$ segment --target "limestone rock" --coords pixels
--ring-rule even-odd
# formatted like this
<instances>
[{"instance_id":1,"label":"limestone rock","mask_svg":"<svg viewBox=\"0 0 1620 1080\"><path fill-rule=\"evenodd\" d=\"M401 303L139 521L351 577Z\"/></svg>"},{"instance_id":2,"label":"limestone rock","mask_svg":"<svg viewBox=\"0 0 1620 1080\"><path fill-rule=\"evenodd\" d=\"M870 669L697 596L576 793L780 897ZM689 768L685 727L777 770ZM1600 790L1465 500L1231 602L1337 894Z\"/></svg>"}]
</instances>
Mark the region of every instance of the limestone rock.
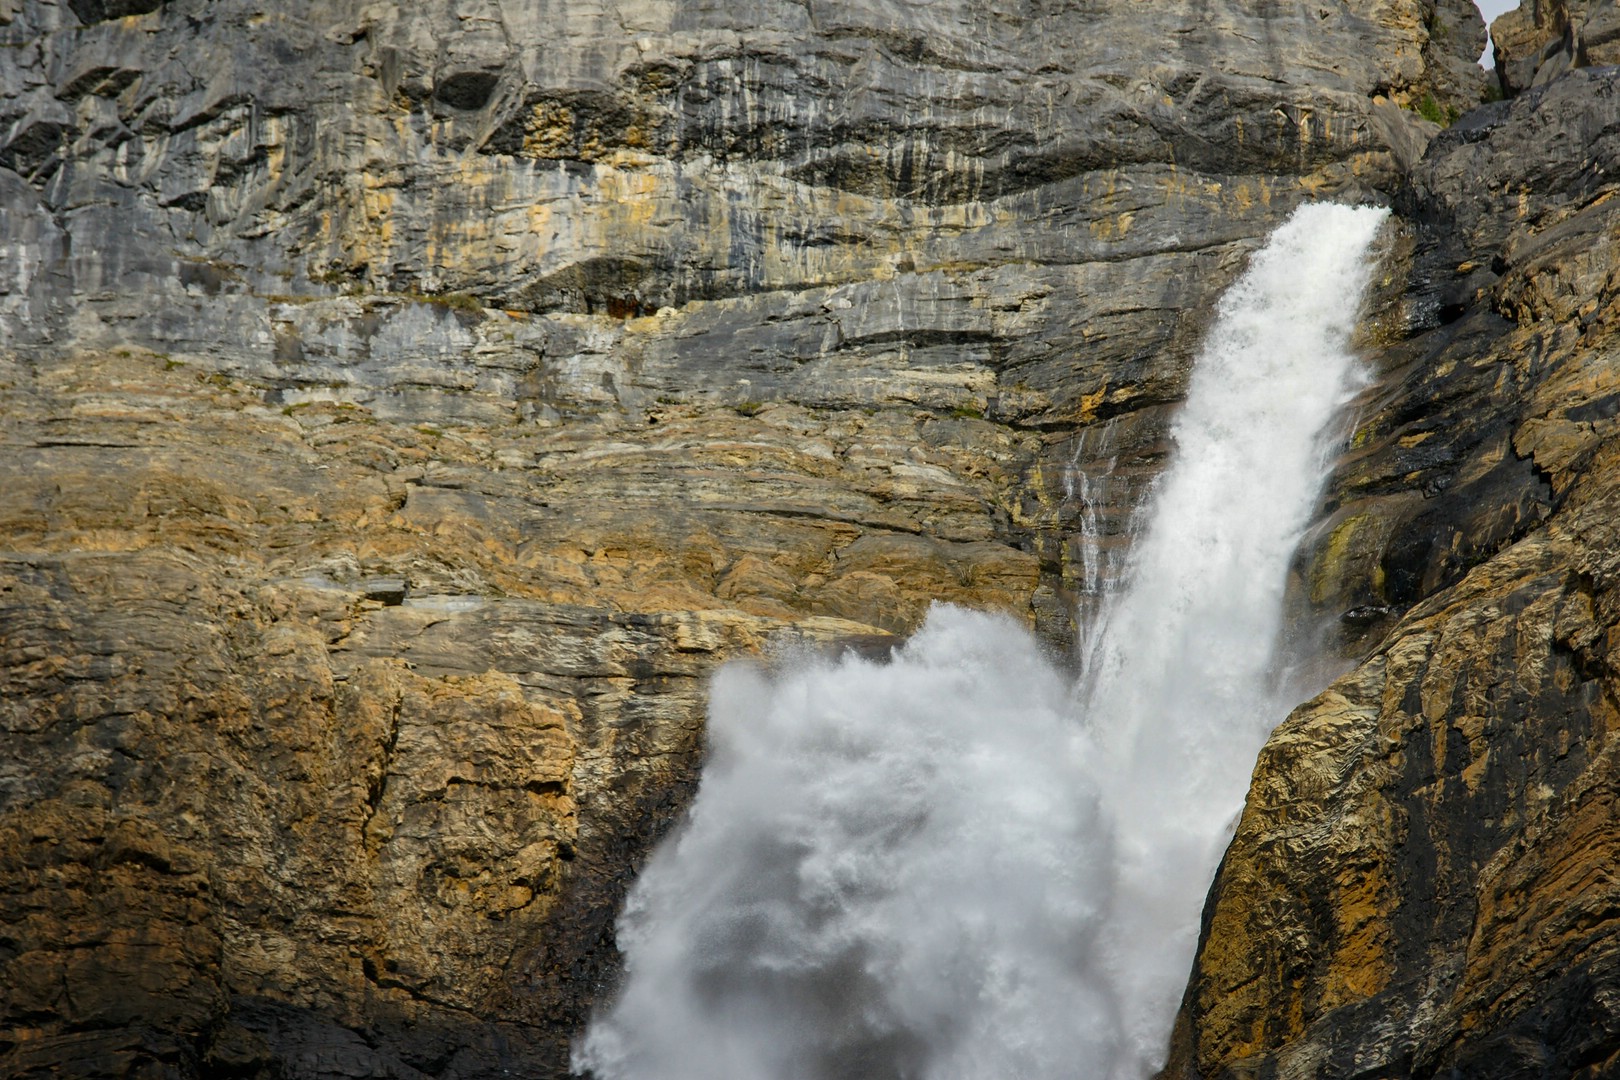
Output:
<instances>
[{"instance_id":1,"label":"limestone rock","mask_svg":"<svg viewBox=\"0 0 1620 1080\"><path fill-rule=\"evenodd\" d=\"M705 678L725 658L811 644L879 648L942 599L1017 612L1059 647L1116 564L1124 521L1165 455L1165 424L1213 302L1260 240L1301 199L1388 199L1436 129L1413 112L1429 98L1461 113L1478 100L1472 6L1452 0L1112 3L672 0L271 4L249 0L0 0L0 627L0 836L0 1071L193 1076L551 1076L616 962L610 921L638 859L683 808L701 758ZM1524 303L1560 302L1539 284Z\"/></svg>"}]
</instances>

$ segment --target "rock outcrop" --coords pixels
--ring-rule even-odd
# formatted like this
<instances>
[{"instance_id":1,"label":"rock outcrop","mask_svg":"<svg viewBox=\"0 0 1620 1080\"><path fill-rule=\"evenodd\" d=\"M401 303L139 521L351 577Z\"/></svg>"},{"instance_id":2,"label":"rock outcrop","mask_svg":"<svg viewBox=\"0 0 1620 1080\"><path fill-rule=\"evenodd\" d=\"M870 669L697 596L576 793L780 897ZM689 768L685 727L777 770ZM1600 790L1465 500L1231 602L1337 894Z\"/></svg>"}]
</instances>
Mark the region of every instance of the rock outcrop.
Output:
<instances>
[{"instance_id":1,"label":"rock outcrop","mask_svg":"<svg viewBox=\"0 0 1620 1080\"><path fill-rule=\"evenodd\" d=\"M1163 423L1214 301L1261 238L1302 199L1410 196L1412 294L1395 281L1384 309L1391 375L1343 478L1330 554L1301 567L1319 607L1350 612L1362 645L1439 615L1478 564L1568 520L1555 560L1583 548L1601 412L1565 329L1605 270L1587 234L1604 225L1599 173L1579 199L1568 174L1497 148L1539 97L1461 124L1420 167L1433 115L1466 114L1482 95L1480 19L1465 0L1027 4L674 0L269 4L240 0L0 0L0 690L0 1072L24 1076L559 1076L568 1040L613 974L612 915L642 852L682 807L701 758L705 677L729 656L805 646L866 647L910 630L935 598L1019 612L1060 648L1110 562L1126 514L1163 454ZM1544 679L1549 710L1595 678L1585 659ZM1540 336L1545 363L1503 382L1500 358ZM1487 214L1458 193L1467 176L1499 177ZM1562 608L1552 623L1594 657L1592 632Z\"/></svg>"},{"instance_id":2,"label":"rock outcrop","mask_svg":"<svg viewBox=\"0 0 1620 1080\"><path fill-rule=\"evenodd\" d=\"M1508 96L1548 82L1572 68L1620 64L1620 12L1614 4L1584 0L1527 0L1516 9L1503 14L1490 27L1498 82Z\"/></svg>"},{"instance_id":3,"label":"rock outcrop","mask_svg":"<svg viewBox=\"0 0 1620 1080\"><path fill-rule=\"evenodd\" d=\"M1620 70L1576 70L1512 101L1480 110L1433 142L1400 201L1413 230L1406 336L1383 353L1389 370L1365 403L1363 422L1330 493L1338 508L1304 557L1301 570L1316 599L1357 614L1350 638L1370 651L1354 670L1286 720L1260 757L1248 805L1210 897L1201 950L1184 1008L1172 1075L1360 1077L1604 1077L1620 1069L1620 941L1615 934L1615 771L1620 609L1620 367L1620 242L1613 176L1620 167Z\"/></svg>"}]
</instances>

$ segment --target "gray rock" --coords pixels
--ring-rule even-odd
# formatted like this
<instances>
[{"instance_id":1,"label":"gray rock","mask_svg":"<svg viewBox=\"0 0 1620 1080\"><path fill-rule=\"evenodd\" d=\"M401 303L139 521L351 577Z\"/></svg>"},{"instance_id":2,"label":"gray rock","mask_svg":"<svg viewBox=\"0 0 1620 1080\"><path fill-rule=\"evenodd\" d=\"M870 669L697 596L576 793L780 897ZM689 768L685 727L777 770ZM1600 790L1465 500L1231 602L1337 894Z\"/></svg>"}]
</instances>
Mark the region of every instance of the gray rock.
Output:
<instances>
[{"instance_id":1,"label":"gray rock","mask_svg":"<svg viewBox=\"0 0 1620 1080\"><path fill-rule=\"evenodd\" d=\"M1469 6L1360 2L985 3L425 0L417 4L0 1L0 428L9 472L0 497L0 928L0 1023L39 1034L2 1052L0 1071L438 1075L561 1075L568 1040L614 972L612 918L634 865L683 806L701 759L705 678L728 657L905 634L937 598L1015 611L1057 645L1118 554L1123 521L1164 457L1164 424L1212 305L1263 235L1306 198L1389 199L1434 129L1412 112L1428 97L1462 112L1477 99ZM1097 549L1074 541L1081 520L1096 524Z\"/></svg>"}]
</instances>

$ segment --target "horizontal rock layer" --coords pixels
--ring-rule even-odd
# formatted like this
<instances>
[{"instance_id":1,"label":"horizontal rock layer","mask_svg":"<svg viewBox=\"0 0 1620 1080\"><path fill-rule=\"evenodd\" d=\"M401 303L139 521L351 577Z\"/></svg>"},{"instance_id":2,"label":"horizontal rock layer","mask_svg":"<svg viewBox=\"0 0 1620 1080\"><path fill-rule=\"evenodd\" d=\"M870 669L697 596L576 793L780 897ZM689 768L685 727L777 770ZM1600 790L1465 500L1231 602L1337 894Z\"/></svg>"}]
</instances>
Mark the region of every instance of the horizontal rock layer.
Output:
<instances>
[{"instance_id":1,"label":"horizontal rock layer","mask_svg":"<svg viewBox=\"0 0 1620 1080\"><path fill-rule=\"evenodd\" d=\"M880 648L939 599L1016 611L1060 648L1115 567L1130 508L1164 456L1164 425L1214 301L1262 237L1301 199L1388 199L1436 129L1413 110L1466 112L1481 96L1479 16L1464 0L1120 4L693 1L258 4L245 0L0 0L0 438L10 467L0 493L0 695L9 754L0 778L0 1071L112 1075L560 1075L568 1039L613 974L612 914L644 849L681 809L701 758L705 677L727 657L806 647ZM1401 561L1417 586L1370 600L1343 571L1322 570L1321 605L1396 608L1454 574L1445 548ZM1430 317L1390 301L1392 335Z\"/></svg>"}]
</instances>

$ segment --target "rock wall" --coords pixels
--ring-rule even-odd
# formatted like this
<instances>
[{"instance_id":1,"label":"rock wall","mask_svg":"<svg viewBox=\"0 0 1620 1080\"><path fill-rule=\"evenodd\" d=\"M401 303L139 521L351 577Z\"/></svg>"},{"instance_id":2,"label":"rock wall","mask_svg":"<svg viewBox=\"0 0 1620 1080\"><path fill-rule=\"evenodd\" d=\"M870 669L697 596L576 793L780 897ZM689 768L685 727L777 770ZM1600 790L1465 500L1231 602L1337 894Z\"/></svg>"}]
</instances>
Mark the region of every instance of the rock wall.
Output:
<instances>
[{"instance_id":1,"label":"rock wall","mask_svg":"<svg viewBox=\"0 0 1620 1080\"><path fill-rule=\"evenodd\" d=\"M1502 15L1490 26L1494 58L1499 84L1508 96L1545 83L1574 68L1620 64L1620 13L1613 4L1580 0L1530 0Z\"/></svg>"},{"instance_id":2,"label":"rock wall","mask_svg":"<svg viewBox=\"0 0 1620 1080\"><path fill-rule=\"evenodd\" d=\"M1620 950L1615 933L1615 789L1620 581L1620 365L1620 238L1613 177L1620 164L1620 69L1578 69L1508 102L1479 110L1434 141L1398 201L1411 224L1411 331L1382 354L1388 372L1364 403L1362 423L1329 495L1337 508L1302 561L1302 582L1355 617L1350 635L1369 651L1355 669L1279 727L1257 765L1249 802L1212 892L1170 1075L1207 1077L1605 1077L1620 1069Z\"/></svg>"},{"instance_id":3,"label":"rock wall","mask_svg":"<svg viewBox=\"0 0 1620 1080\"><path fill-rule=\"evenodd\" d=\"M643 850L682 807L701 757L705 677L727 657L803 647L875 647L910 629L935 598L1017 611L1060 648L1115 552L1128 509L1163 455L1163 426L1213 302L1256 244L1302 198L1395 198L1437 129L1415 110L1466 113L1481 96L1481 23L1465 0L1179 1L1168 3L632 0L270 4L239 0L0 0L0 726L0 1072L25 1076L560 1076L568 1040L613 975L612 914ZM1434 360L1472 289L1502 289L1504 312L1567 303L1565 248L1523 247L1524 274L1455 275L1452 249L1419 228L1406 242L1418 289L1390 283L1391 400L1341 498L1388 496L1349 553L1390 569L1378 585L1331 558L1301 570L1371 644L1404 611L1553 512L1548 480L1477 535L1478 492L1516 491L1529 445L1472 416L1468 402L1518 400L1489 365ZM1595 419L1546 396L1544 457ZM1552 189L1518 174L1480 230ZM1416 414L1433 417L1430 449L1402 443ZM1413 216L1473 211L1413 193ZM1464 539L1424 544L1435 513ZM1456 134L1448 161L1486 138ZM1448 445L1427 471L1402 463Z\"/></svg>"}]
</instances>

